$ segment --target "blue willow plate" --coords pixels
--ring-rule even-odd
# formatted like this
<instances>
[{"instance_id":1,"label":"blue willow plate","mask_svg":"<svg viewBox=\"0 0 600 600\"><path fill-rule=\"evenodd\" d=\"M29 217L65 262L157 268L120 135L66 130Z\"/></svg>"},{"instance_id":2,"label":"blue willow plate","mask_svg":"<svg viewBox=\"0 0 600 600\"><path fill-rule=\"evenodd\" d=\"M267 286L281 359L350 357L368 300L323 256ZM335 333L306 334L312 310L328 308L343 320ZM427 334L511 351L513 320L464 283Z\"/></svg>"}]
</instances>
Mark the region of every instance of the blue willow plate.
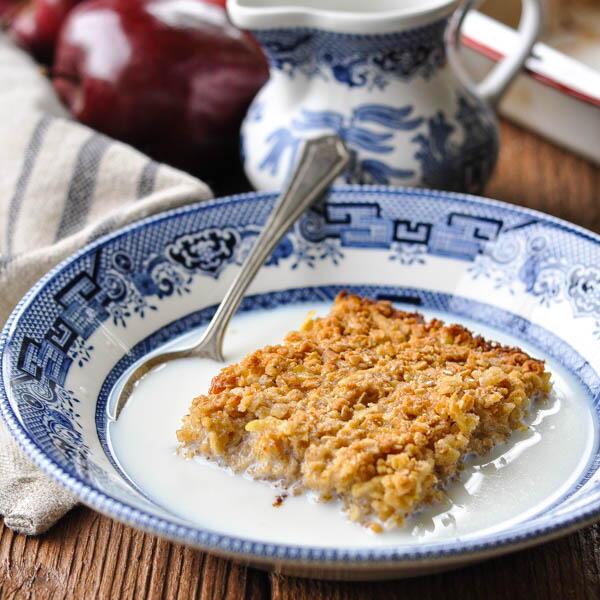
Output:
<instances>
[{"instance_id":1,"label":"blue willow plate","mask_svg":"<svg viewBox=\"0 0 600 600\"><path fill-rule=\"evenodd\" d=\"M103 513L148 532L261 567L310 576L363 579L407 576L452 567L537 543L563 534L596 520L600 512L600 477L597 435L589 459L574 485L555 504L532 516L485 535L383 547L343 548L328 539L322 547L272 543L205 530L176 517L138 492L116 466L107 441L107 400L113 384L128 367L147 353L207 321L268 214L275 195L264 193L225 198L158 215L93 243L50 272L21 301L6 324L0 341L2 374L0 397L2 415L15 438L35 463L89 505ZM481 198L450 193L356 186L335 189L327 202L303 216L281 242L241 307L245 312L293 303L330 301L341 288L373 297L387 298L494 326L539 349L556 361L579 382L597 425L600 395L600 237L575 226L537 212Z\"/></svg>"}]
</instances>

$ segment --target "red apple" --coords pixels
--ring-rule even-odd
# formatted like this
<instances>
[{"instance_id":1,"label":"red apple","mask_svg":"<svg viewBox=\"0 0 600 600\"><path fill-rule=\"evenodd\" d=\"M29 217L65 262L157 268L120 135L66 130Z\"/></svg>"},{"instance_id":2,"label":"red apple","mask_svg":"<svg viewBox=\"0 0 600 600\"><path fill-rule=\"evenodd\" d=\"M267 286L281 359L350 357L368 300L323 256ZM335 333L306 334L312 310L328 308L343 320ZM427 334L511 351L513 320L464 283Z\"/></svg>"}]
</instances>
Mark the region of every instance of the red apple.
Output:
<instances>
[{"instance_id":1,"label":"red apple","mask_svg":"<svg viewBox=\"0 0 600 600\"><path fill-rule=\"evenodd\" d=\"M11 36L17 43L26 49L39 60L46 63L51 62L57 37L64 21L70 10L82 0L33 0L26 8L19 13L12 23L10 30Z\"/></svg>"},{"instance_id":2,"label":"red apple","mask_svg":"<svg viewBox=\"0 0 600 600\"><path fill-rule=\"evenodd\" d=\"M0 0L0 28L4 27L10 24L18 13L21 11L26 2L25 0Z\"/></svg>"},{"instance_id":3,"label":"red apple","mask_svg":"<svg viewBox=\"0 0 600 600\"><path fill-rule=\"evenodd\" d=\"M231 25L223 8L209 2L197 0L87 0L72 10L66 20L57 44L53 75L55 89L77 119L97 130L134 145L157 159L200 175L208 175L220 166L231 171L231 162L237 159L240 124L249 103L268 77L268 68L263 54L249 37Z\"/></svg>"}]
</instances>

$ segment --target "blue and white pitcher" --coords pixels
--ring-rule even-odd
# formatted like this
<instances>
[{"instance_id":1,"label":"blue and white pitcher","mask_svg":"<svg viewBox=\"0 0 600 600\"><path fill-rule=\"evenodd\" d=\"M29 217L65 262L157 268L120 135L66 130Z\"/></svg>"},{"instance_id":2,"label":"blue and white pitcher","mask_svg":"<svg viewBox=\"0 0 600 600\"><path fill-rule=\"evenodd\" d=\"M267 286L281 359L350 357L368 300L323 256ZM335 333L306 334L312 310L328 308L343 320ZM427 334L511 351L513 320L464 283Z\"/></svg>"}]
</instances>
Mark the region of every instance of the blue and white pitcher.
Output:
<instances>
[{"instance_id":1,"label":"blue and white pitcher","mask_svg":"<svg viewBox=\"0 0 600 600\"><path fill-rule=\"evenodd\" d=\"M498 155L498 126L492 109L521 68L538 35L542 18L539 0L524 0L519 42L478 87L471 84L455 59L461 22L475 1L433 0L228 0L228 10L235 25L253 31L270 60L271 78L252 105L242 129L245 168L252 185L261 190L280 188L290 171L303 138L335 130L344 139L354 155L352 167L343 177L342 182L394 185L413 185L471 192L480 192L492 173Z\"/></svg>"}]
</instances>

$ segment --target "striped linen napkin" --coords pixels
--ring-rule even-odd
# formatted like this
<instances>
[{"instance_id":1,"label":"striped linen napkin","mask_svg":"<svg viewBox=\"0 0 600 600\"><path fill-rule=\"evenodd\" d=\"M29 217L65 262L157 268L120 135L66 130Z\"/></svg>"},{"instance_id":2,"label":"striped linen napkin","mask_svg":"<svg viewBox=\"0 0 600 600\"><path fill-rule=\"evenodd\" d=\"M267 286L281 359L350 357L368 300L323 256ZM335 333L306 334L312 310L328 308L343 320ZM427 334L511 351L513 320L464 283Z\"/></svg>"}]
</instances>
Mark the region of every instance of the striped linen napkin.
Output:
<instances>
[{"instance_id":1,"label":"striped linen napkin","mask_svg":"<svg viewBox=\"0 0 600 600\"><path fill-rule=\"evenodd\" d=\"M133 221L167 209L210 198L210 189L202 182L189 175L153 161L130 147L110 139L70 120L55 96L50 85L33 62L0 34L0 201L0 326L4 323L13 308L30 287L50 269L75 251L98 237ZM22 454L3 424L0 421L0 511L7 526L22 533L33 535L45 531L66 513L76 502L75 498L31 464Z\"/></svg>"}]
</instances>

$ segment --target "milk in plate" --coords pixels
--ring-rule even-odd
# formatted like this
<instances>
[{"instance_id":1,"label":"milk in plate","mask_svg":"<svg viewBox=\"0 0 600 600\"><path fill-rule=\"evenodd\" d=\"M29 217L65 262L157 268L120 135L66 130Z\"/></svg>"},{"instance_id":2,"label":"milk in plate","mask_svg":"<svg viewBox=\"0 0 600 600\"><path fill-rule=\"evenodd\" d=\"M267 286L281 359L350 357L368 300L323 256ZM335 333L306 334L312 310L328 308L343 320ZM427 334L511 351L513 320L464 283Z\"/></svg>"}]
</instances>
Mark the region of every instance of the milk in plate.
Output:
<instances>
[{"instance_id":1,"label":"milk in plate","mask_svg":"<svg viewBox=\"0 0 600 600\"><path fill-rule=\"evenodd\" d=\"M470 457L460 478L449 485L447 502L434 505L409 518L403 528L375 534L368 529L348 521L338 502L319 503L311 493L283 498L284 490L231 472L201 458L187 459L177 453L176 431L193 398L207 392L211 380L224 365L201 359L184 359L165 365L147 376L139 383L117 422L109 426L109 437L114 456L124 472L143 494L175 515L201 528L266 542L314 546L375 547L454 538L466 538L503 529L509 525L529 518L553 504L577 482L589 461L594 445L595 433L591 408L579 383L557 363L515 337L471 321L430 310L421 310L427 316L460 323L488 338L519 347L536 358L546 359L553 378L554 390L549 400L533 411L528 432L515 432L509 443L499 446L483 457ZM309 310L323 316L329 312L329 304L284 306L274 310L243 313L234 318L226 335L224 349L228 362L236 362L263 345L280 343L286 333L301 326Z\"/></svg>"}]
</instances>

